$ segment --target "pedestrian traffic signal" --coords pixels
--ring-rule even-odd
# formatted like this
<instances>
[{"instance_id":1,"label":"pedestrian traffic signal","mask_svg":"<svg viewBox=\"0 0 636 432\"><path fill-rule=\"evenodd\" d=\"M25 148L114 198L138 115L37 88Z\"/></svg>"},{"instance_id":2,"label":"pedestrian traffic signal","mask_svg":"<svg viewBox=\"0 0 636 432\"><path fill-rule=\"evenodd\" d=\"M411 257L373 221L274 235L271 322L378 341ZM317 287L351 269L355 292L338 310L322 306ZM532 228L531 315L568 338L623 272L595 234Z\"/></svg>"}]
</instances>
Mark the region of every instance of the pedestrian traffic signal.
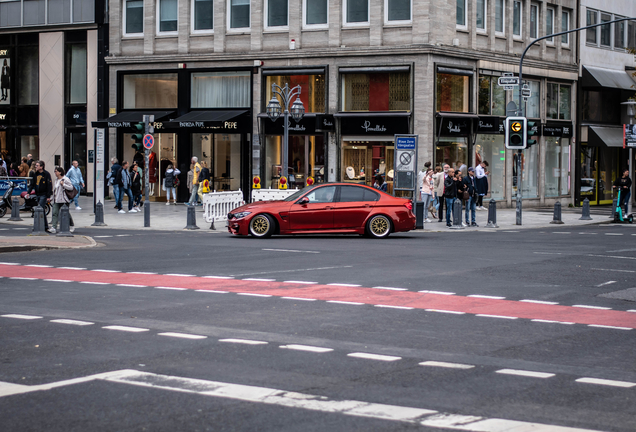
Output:
<instances>
[{"instance_id":1,"label":"pedestrian traffic signal","mask_svg":"<svg viewBox=\"0 0 636 432\"><path fill-rule=\"evenodd\" d=\"M533 138L537 133L535 129L535 128L537 124L535 121L531 121L527 120L526 125L526 148L528 148L536 144L537 144L537 140Z\"/></svg>"},{"instance_id":2,"label":"pedestrian traffic signal","mask_svg":"<svg viewBox=\"0 0 636 432\"><path fill-rule=\"evenodd\" d=\"M516 149L520 150L526 148L526 141L527 119L524 117L507 117L505 120L505 144L507 149Z\"/></svg>"},{"instance_id":3,"label":"pedestrian traffic signal","mask_svg":"<svg viewBox=\"0 0 636 432\"><path fill-rule=\"evenodd\" d=\"M132 134L133 143L133 147L137 149L137 150L141 150L141 149L143 145L143 139L145 126L144 123L140 122L141 123L136 123L132 125L132 128L137 132Z\"/></svg>"}]
</instances>

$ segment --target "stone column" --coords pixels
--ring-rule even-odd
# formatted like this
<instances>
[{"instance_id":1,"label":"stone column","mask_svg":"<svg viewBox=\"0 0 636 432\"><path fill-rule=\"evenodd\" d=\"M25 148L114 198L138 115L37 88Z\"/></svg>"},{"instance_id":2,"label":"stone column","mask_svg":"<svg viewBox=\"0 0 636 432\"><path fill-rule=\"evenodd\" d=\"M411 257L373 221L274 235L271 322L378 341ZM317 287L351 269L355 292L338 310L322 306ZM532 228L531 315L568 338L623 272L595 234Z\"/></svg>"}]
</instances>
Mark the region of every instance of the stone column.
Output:
<instances>
[{"instance_id":1,"label":"stone column","mask_svg":"<svg viewBox=\"0 0 636 432\"><path fill-rule=\"evenodd\" d=\"M144 0L144 55L150 55L154 54L155 48L156 24L156 0Z\"/></svg>"},{"instance_id":2,"label":"stone column","mask_svg":"<svg viewBox=\"0 0 636 432\"><path fill-rule=\"evenodd\" d=\"M64 32L41 32L39 36L39 158L45 162L47 171L52 174L56 155L60 156L60 162L63 163L64 134L64 75Z\"/></svg>"}]
</instances>

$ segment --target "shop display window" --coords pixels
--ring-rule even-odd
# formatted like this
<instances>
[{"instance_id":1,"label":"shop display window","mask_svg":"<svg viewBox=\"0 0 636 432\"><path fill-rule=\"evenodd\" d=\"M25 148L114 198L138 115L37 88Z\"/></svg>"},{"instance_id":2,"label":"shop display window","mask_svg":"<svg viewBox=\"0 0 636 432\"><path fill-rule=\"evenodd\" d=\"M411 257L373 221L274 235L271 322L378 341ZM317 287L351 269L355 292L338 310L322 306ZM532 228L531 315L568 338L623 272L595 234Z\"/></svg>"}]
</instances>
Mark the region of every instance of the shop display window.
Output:
<instances>
[{"instance_id":1,"label":"shop display window","mask_svg":"<svg viewBox=\"0 0 636 432\"><path fill-rule=\"evenodd\" d=\"M201 163L204 161L210 171L211 181L211 189L218 191L236 191L240 189L241 169L241 138L240 134L224 134L192 133L192 155L197 157Z\"/></svg>"},{"instance_id":2,"label":"shop display window","mask_svg":"<svg viewBox=\"0 0 636 432\"><path fill-rule=\"evenodd\" d=\"M325 145L323 136L293 136L289 136L288 151L288 177L289 187L294 188L301 188L305 187L308 177L312 177L315 183L324 183L326 178L325 173ZM280 177L282 166L282 136L266 136L265 172L264 186L268 188L278 188L278 181Z\"/></svg>"},{"instance_id":3,"label":"shop display window","mask_svg":"<svg viewBox=\"0 0 636 432\"><path fill-rule=\"evenodd\" d=\"M505 111L506 97L504 89L497 84L498 77L484 76L479 78L479 114L505 116Z\"/></svg>"},{"instance_id":4,"label":"shop display window","mask_svg":"<svg viewBox=\"0 0 636 432\"><path fill-rule=\"evenodd\" d=\"M290 89L300 84L301 90L300 99L304 106L307 113L319 112L320 113L325 112L325 75L279 75L275 76L267 76L265 88L265 100L268 101L272 99L272 84L274 83L283 88L287 84Z\"/></svg>"},{"instance_id":5,"label":"shop display window","mask_svg":"<svg viewBox=\"0 0 636 432\"><path fill-rule=\"evenodd\" d=\"M34 160L39 160L40 156L39 149L39 135L24 135L20 137L20 155L24 155L31 154Z\"/></svg>"},{"instance_id":6,"label":"shop display window","mask_svg":"<svg viewBox=\"0 0 636 432\"><path fill-rule=\"evenodd\" d=\"M523 198L539 198L539 155L538 146L533 146L521 153L522 179L522 190ZM517 160L518 154L514 152L513 159L513 179L517 174ZM517 186L513 180L513 194L516 194Z\"/></svg>"},{"instance_id":7,"label":"shop display window","mask_svg":"<svg viewBox=\"0 0 636 432\"><path fill-rule=\"evenodd\" d=\"M441 165L446 164L455 169L461 169L465 174L469 163L468 156L468 142L466 137L441 137L435 148L435 161L436 165Z\"/></svg>"},{"instance_id":8,"label":"shop display window","mask_svg":"<svg viewBox=\"0 0 636 432\"><path fill-rule=\"evenodd\" d=\"M505 174L506 152L503 135L494 135L478 134L475 145L475 164L479 164L483 161L487 161L489 166L485 169L491 173L488 176L489 194L486 196L491 199L502 200L506 199L505 188Z\"/></svg>"},{"instance_id":9,"label":"shop display window","mask_svg":"<svg viewBox=\"0 0 636 432\"><path fill-rule=\"evenodd\" d=\"M165 197L165 192L162 188L165 172L169 163L178 167L177 160L177 135L172 133L154 133L155 144L149 155L149 196L154 198ZM145 157L143 145L135 146L133 139L131 134L123 134L123 159L119 162L127 161L130 168L135 161L141 168L145 168ZM145 174L142 169L142 176Z\"/></svg>"},{"instance_id":10,"label":"shop display window","mask_svg":"<svg viewBox=\"0 0 636 432\"><path fill-rule=\"evenodd\" d=\"M565 139L557 137L546 137L545 174L545 197L552 197L569 194L570 190L570 144L569 139Z\"/></svg>"},{"instance_id":11,"label":"shop display window","mask_svg":"<svg viewBox=\"0 0 636 432\"><path fill-rule=\"evenodd\" d=\"M392 194L393 190L393 180L394 148L393 142L346 141L343 143L342 156L342 182L365 184L369 186L373 186L375 177L378 174L383 176L384 180L387 184L387 193Z\"/></svg>"},{"instance_id":12,"label":"shop display window","mask_svg":"<svg viewBox=\"0 0 636 432\"><path fill-rule=\"evenodd\" d=\"M410 72L393 72L391 73L359 74L342 74L342 111L411 111Z\"/></svg>"},{"instance_id":13,"label":"shop display window","mask_svg":"<svg viewBox=\"0 0 636 432\"><path fill-rule=\"evenodd\" d=\"M470 77L466 75L460 75L441 73L436 73L436 91L437 111L442 112L469 112L470 90Z\"/></svg>"},{"instance_id":14,"label":"shop display window","mask_svg":"<svg viewBox=\"0 0 636 432\"><path fill-rule=\"evenodd\" d=\"M123 109L145 109L176 108L178 105L178 86L176 73L167 73L163 74L128 74L123 76Z\"/></svg>"}]
</instances>

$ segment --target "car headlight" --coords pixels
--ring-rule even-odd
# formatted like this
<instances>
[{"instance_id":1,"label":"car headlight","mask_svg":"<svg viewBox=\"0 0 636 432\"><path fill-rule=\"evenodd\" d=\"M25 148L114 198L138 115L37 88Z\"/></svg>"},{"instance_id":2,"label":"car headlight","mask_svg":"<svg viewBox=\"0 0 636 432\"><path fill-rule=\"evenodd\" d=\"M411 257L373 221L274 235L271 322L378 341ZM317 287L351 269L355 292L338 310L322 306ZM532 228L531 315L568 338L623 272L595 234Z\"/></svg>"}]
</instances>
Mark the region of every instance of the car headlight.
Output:
<instances>
[{"instance_id":1,"label":"car headlight","mask_svg":"<svg viewBox=\"0 0 636 432\"><path fill-rule=\"evenodd\" d=\"M242 212L234 213L233 216L234 219L240 219L245 217L252 213L251 212L246 211Z\"/></svg>"}]
</instances>

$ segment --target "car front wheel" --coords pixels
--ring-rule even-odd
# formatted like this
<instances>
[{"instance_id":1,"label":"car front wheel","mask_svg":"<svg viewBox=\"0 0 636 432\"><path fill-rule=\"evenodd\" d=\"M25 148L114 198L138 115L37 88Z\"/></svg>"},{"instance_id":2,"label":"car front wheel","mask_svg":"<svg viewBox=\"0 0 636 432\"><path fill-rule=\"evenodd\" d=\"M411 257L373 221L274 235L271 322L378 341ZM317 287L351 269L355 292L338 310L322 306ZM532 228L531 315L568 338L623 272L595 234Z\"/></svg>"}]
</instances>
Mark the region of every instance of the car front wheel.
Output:
<instances>
[{"instance_id":1,"label":"car front wheel","mask_svg":"<svg viewBox=\"0 0 636 432\"><path fill-rule=\"evenodd\" d=\"M266 214L259 214L252 218L249 225L249 231L252 236L260 238L264 238L269 237L273 234L275 225L272 217Z\"/></svg>"},{"instance_id":2,"label":"car front wheel","mask_svg":"<svg viewBox=\"0 0 636 432\"><path fill-rule=\"evenodd\" d=\"M391 231L391 222L389 218L383 215L376 215L369 220L367 224L367 232L370 237L377 238L383 238L388 237Z\"/></svg>"}]
</instances>

